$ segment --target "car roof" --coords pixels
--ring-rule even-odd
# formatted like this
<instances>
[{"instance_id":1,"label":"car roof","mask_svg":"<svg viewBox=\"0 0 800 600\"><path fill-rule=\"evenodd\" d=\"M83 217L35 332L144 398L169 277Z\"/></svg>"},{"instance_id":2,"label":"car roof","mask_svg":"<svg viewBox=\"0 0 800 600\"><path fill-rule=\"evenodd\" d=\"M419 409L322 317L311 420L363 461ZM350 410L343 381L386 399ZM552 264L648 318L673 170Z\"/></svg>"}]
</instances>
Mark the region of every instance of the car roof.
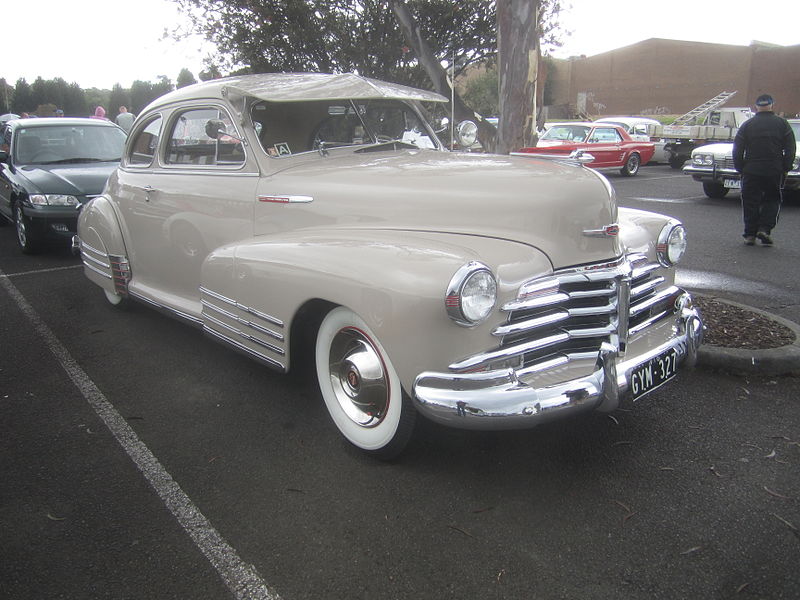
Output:
<instances>
[{"instance_id":1,"label":"car roof","mask_svg":"<svg viewBox=\"0 0 800 600\"><path fill-rule=\"evenodd\" d=\"M549 127L564 126L582 126L591 127L595 124L590 122L584 122L575 121L571 122L555 122L545 124Z\"/></svg>"},{"instance_id":2,"label":"car roof","mask_svg":"<svg viewBox=\"0 0 800 600\"><path fill-rule=\"evenodd\" d=\"M228 98L233 95L254 97L263 100L278 102L324 100L373 99L394 99L448 102L447 98L437 93L350 74L298 73L268 73L236 76L213 80L192 85L171 92L155 100L146 110L180 100L199 98Z\"/></svg>"},{"instance_id":3,"label":"car roof","mask_svg":"<svg viewBox=\"0 0 800 600\"><path fill-rule=\"evenodd\" d=\"M600 117L593 122L614 122L623 123L627 125L635 123L640 123L642 122L656 124L661 124L658 120L647 117L615 116L615 117L608 116L610 117Z\"/></svg>"},{"instance_id":4,"label":"car roof","mask_svg":"<svg viewBox=\"0 0 800 600\"><path fill-rule=\"evenodd\" d=\"M110 121L98 119L73 117L45 117L41 118L35 118L15 119L6 123L13 128L24 127L29 128L47 126L76 126L80 125L85 126L102 126L119 127Z\"/></svg>"}]
</instances>

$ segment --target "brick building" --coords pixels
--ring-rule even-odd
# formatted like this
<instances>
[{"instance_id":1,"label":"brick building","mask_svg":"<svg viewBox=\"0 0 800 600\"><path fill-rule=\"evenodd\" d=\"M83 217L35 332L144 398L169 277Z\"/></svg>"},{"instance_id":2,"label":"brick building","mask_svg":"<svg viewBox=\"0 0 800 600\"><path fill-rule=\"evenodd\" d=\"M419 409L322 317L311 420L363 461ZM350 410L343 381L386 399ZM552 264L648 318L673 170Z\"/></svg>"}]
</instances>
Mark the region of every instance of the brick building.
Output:
<instances>
[{"instance_id":1,"label":"brick building","mask_svg":"<svg viewBox=\"0 0 800 600\"><path fill-rule=\"evenodd\" d=\"M780 46L755 42L748 46L740 46L653 38L615 50L588 57L553 60L548 87L548 119L563 118L583 113L589 116L683 114L723 91L739 92L726 104L730 106L752 106L756 97L762 93L771 93L776 99L775 111L792 117L800 112L800 45Z\"/></svg>"}]
</instances>

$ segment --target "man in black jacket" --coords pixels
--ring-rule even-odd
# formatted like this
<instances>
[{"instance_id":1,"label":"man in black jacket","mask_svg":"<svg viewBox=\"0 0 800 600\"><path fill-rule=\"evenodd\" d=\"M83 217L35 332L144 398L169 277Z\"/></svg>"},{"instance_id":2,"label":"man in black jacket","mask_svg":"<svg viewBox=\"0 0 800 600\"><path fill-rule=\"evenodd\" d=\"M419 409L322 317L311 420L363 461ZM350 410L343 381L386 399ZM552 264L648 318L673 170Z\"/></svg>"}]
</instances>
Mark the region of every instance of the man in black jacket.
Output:
<instances>
[{"instance_id":1,"label":"man in black jacket","mask_svg":"<svg viewBox=\"0 0 800 600\"><path fill-rule=\"evenodd\" d=\"M796 143L792 129L786 120L774 114L773 109L774 100L769 94L763 94L756 99L756 115L744 123L739 129L735 138L733 149L734 168L741 174L741 191L745 244L753 246L757 237L766 247L773 245L771 233L777 222L781 204L781 189L785 176L791 169L795 155Z\"/></svg>"}]
</instances>

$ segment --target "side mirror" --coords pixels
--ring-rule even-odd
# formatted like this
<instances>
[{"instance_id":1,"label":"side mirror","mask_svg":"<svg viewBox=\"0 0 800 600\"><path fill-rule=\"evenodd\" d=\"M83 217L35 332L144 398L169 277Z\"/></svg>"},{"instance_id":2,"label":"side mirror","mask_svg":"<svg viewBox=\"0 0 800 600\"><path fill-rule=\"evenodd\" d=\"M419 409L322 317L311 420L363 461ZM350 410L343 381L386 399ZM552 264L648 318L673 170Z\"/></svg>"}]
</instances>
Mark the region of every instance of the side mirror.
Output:
<instances>
[{"instance_id":1,"label":"side mirror","mask_svg":"<svg viewBox=\"0 0 800 600\"><path fill-rule=\"evenodd\" d=\"M205 132L208 137L212 139L218 139L227 133L225 124L222 120L216 119L211 119L206 122L205 128Z\"/></svg>"}]
</instances>

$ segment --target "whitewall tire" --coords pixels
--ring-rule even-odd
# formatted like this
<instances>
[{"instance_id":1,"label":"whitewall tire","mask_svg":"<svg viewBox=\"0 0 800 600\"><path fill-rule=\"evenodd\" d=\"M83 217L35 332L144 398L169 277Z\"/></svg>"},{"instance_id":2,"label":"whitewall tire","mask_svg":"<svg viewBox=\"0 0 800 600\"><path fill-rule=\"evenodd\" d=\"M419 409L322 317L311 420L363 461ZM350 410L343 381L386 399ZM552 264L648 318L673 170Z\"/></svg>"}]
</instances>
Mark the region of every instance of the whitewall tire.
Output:
<instances>
[{"instance_id":1,"label":"whitewall tire","mask_svg":"<svg viewBox=\"0 0 800 600\"><path fill-rule=\"evenodd\" d=\"M416 412L409 399L403 392L396 372L386 352L364 321L357 315L345 307L336 307L325 316L318 330L315 351L316 372L322 396L330 415L340 432L353 444L364 451L383 459L396 457L407 444L413 430Z\"/></svg>"}]
</instances>

